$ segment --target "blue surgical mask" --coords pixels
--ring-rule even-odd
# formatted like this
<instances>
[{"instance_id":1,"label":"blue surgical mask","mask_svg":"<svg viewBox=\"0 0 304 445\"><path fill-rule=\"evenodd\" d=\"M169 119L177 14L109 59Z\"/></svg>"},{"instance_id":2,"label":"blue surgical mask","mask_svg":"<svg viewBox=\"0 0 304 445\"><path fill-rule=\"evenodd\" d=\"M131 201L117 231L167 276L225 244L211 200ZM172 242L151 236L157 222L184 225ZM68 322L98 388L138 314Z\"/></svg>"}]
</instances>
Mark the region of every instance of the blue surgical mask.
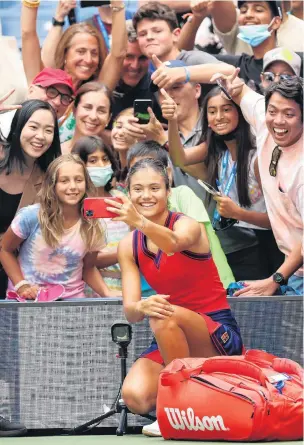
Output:
<instances>
[{"instance_id":1,"label":"blue surgical mask","mask_svg":"<svg viewBox=\"0 0 304 445\"><path fill-rule=\"evenodd\" d=\"M96 187L104 187L111 179L114 173L111 166L108 166L104 167L87 167L88 172L90 177L92 181Z\"/></svg>"},{"instance_id":2,"label":"blue surgical mask","mask_svg":"<svg viewBox=\"0 0 304 445\"><path fill-rule=\"evenodd\" d=\"M239 26L240 33L237 36L238 38L253 47L257 47L258 46L262 43L268 38L269 38L273 30L269 30L270 27L272 23L268 24L270 25L265 24L259 25L253 25Z\"/></svg>"}]
</instances>

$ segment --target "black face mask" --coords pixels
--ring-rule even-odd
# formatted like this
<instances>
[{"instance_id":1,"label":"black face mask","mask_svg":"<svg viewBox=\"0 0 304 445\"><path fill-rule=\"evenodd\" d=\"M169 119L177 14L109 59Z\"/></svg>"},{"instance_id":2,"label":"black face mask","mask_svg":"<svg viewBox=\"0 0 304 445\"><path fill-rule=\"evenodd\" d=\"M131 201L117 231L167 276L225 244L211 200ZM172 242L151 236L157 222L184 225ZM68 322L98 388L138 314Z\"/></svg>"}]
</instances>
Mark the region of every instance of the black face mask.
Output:
<instances>
[{"instance_id":1,"label":"black face mask","mask_svg":"<svg viewBox=\"0 0 304 445\"><path fill-rule=\"evenodd\" d=\"M216 140L224 142L226 141L230 141L236 139L236 136L237 132L238 131L234 130L233 131L224 135L220 135L216 133L214 133Z\"/></svg>"}]
</instances>

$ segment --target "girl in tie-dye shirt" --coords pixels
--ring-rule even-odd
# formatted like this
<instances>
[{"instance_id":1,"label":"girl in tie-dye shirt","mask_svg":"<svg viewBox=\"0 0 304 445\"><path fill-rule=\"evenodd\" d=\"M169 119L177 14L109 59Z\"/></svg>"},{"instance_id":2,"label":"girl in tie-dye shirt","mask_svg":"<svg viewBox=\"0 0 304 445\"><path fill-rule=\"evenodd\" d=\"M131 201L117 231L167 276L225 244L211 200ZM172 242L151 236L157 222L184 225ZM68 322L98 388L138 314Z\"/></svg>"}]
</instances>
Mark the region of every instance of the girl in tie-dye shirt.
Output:
<instances>
[{"instance_id":1,"label":"girl in tie-dye shirt","mask_svg":"<svg viewBox=\"0 0 304 445\"><path fill-rule=\"evenodd\" d=\"M86 282L98 295L105 296L105 286L95 266L97 253L105 246L104 231L99 220L86 220L82 214L82 204L85 197L94 194L94 188L84 165L79 157L74 155L64 155L52 162L47 170L39 196L39 203L22 209L14 219L10 227L3 237L2 248L0 255L3 266L10 280L8 288L16 288L19 295L27 299L35 299L40 286L46 286L50 284L62 284L66 290L62 298L85 297L84 288ZM19 248L18 258L14 255L14 251Z\"/></svg>"}]
</instances>

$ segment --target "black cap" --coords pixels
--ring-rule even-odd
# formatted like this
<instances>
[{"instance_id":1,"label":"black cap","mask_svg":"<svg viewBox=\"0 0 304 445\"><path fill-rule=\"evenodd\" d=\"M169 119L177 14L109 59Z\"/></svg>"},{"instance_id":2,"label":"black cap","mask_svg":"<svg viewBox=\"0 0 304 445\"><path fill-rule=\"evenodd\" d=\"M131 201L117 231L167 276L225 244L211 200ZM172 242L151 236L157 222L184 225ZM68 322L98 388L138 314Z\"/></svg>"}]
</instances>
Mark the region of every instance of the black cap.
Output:
<instances>
[{"instance_id":1,"label":"black cap","mask_svg":"<svg viewBox=\"0 0 304 445\"><path fill-rule=\"evenodd\" d=\"M282 20L283 15L282 14L282 10L281 1L279 0L272 0L270 1L266 1L269 5L271 10L274 15L275 16L279 16ZM244 0L242 1L238 1L238 8L239 8L248 0Z\"/></svg>"}]
</instances>

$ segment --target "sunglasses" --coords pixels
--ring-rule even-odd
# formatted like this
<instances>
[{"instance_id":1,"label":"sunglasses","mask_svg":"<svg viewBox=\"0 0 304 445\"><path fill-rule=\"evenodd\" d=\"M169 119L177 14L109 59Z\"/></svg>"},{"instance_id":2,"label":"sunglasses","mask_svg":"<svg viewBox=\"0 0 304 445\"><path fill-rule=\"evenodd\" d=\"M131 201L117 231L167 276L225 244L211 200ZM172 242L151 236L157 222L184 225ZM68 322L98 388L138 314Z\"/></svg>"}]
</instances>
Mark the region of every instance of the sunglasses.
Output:
<instances>
[{"instance_id":1,"label":"sunglasses","mask_svg":"<svg viewBox=\"0 0 304 445\"><path fill-rule=\"evenodd\" d=\"M50 99L55 99L59 94L60 98L60 101L63 106L67 106L71 104L74 100L74 98L70 95L62 93L56 88L54 86L44 87L39 85L35 85L38 86L40 88L44 89L46 92L47 97Z\"/></svg>"},{"instance_id":2,"label":"sunglasses","mask_svg":"<svg viewBox=\"0 0 304 445\"><path fill-rule=\"evenodd\" d=\"M269 167L269 172L272 177L276 177L277 172L277 168L278 162L282 153L281 149L277 146L276 146L273 151Z\"/></svg>"},{"instance_id":3,"label":"sunglasses","mask_svg":"<svg viewBox=\"0 0 304 445\"><path fill-rule=\"evenodd\" d=\"M262 74L265 81L270 82L274 82L277 77L278 77L280 81L284 81L293 79L293 78L297 76L286 74L276 74L272 72L263 72Z\"/></svg>"}]
</instances>

